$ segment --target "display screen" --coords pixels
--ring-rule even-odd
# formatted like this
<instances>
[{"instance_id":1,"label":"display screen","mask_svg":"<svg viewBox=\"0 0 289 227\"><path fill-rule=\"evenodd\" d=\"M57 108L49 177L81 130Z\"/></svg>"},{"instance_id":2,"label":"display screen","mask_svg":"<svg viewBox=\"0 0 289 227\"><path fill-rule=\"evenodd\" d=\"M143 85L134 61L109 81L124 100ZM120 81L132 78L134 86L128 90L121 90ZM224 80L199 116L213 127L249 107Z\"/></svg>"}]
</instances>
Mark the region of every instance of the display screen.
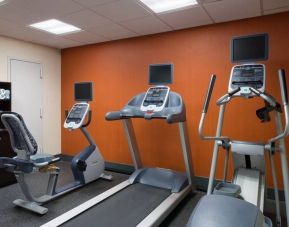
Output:
<instances>
[{"instance_id":1,"label":"display screen","mask_svg":"<svg viewBox=\"0 0 289 227\"><path fill-rule=\"evenodd\" d=\"M173 74L173 65L171 64L159 64L157 65L150 65L149 68L149 84L154 85L172 84Z\"/></svg>"},{"instance_id":2,"label":"display screen","mask_svg":"<svg viewBox=\"0 0 289 227\"><path fill-rule=\"evenodd\" d=\"M233 38L231 44L231 58L232 62L247 62L258 61L267 60L268 58L268 34L257 34L259 35L246 36Z\"/></svg>"},{"instance_id":3,"label":"display screen","mask_svg":"<svg viewBox=\"0 0 289 227\"><path fill-rule=\"evenodd\" d=\"M93 95L92 86L92 82L83 82L79 83L75 83L74 88L75 101L92 101Z\"/></svg>"},{"instance_id":4,"label":"display screen","mask_svg":"<svg viewBox=\"0 0 289 227\"><path fill-rule=\"evenodd\" d=\"M0 88L0 100L10 100L10 90Z\"/></svg>"}]
</instances>

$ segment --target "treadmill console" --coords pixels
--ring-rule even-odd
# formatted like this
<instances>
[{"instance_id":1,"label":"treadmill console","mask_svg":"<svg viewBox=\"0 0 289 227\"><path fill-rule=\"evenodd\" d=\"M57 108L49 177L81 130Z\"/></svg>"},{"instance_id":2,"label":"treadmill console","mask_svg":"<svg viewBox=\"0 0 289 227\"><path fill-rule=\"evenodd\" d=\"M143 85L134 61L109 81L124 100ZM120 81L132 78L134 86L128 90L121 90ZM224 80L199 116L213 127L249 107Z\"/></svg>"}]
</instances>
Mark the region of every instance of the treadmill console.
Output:
<instances>
[{"instance_id":1,"label":"treadmill console","mask_svg":"<svg viewBox=\"0 0 289 227\"><path fill-rule=\"evenodd\" d=\"M240 87L240 91L233 95L236 96L240 96L251 97L256 95L250 91L250 87L254 88L260 92L264 92L265 90L265 65L263 64L246 64L242 65L237 65L232 68L228 90L231 92Z\"/></svg>"},{"instance_id":2,"label":"treadmill console","mask_svg":"<svg viewBox=\"0 0 289 227\"><path fill-rule=\"evenodd\" d=\"M64 123L64 128L71 129L76 129L81 127L86 116L89 110L89 104L87 103L78 103L74 104L69 113Z\"/></svg>"},{"instance_id":3,"label":"treadmill console","mask_svg":"<svg viewBox=\"0 0 289 227\"><path fill-rule=\"evenodd\" d=\"M150 87L146 93L140 108L142 110L140 111L153 112L157 112L162 111L166 104L168 97L170 89L169 87L165 86L157 86L153 87Z\"/></svg>"}]
</instances>

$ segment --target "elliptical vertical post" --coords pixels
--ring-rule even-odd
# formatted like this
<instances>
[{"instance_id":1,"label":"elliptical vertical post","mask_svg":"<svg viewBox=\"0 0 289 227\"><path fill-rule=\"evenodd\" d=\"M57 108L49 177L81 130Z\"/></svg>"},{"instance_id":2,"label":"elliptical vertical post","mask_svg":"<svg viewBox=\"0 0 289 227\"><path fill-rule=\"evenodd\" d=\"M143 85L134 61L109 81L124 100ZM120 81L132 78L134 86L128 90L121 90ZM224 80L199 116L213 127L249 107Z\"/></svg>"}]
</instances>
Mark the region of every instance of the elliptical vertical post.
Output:
<instances>
[{"instance_id":1,"label":"elliptical vertical post","mask_svg":"<svg viewBox=\"0 0 289 227\"><path fill-rule=\"evenodd\" d=\"M212 194L214 183L215 174L217 163L219 148L218 142L217 139L214 143L213 154L211 165L209 180L207 195L208 195ZM218 121L216 133L216 137L220 137L221 135L223 123L224 115L226 104L222 104L220 107Z\"/></svg>"}]
</instances>

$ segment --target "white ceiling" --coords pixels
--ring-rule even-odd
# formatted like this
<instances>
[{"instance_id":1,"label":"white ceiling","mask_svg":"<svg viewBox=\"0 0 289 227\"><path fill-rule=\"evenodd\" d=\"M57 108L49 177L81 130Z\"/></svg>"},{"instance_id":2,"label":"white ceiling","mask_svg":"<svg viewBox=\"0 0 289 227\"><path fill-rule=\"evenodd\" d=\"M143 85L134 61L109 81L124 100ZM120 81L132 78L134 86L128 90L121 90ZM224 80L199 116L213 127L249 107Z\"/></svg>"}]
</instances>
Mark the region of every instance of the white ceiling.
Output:
<instances>
[{"instance_id":1,"label":"white ceiling","mask_svg":"<svg viewBox=\"0 0 289 227\"><path fill-rule=\"evenodd\" d=\"M120 39L164 32L204 25L253 17L287 11L289 11L289 0L199 0L200 5L182 10L168 13L158 14L153 13L139 4L137 0L7 0L6 4L0 6L0 34L6 36L58 48L65 48ZM53 18L61 20L67 23L80 27L83 31L71 34L58 36L30 28L28 25L34 23Z\"/></svg>"}]
</instances>

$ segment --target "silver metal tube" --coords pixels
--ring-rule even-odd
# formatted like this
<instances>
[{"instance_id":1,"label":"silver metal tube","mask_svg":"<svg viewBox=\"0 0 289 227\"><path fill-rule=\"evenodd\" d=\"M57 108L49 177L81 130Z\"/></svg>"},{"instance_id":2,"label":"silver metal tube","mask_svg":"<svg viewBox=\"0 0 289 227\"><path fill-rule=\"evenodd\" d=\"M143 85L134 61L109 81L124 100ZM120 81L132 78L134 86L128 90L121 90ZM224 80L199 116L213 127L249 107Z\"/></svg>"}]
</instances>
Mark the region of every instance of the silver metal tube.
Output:
<instances>
[{"instance_id":1,"label":"silver metal tube","mask_svg":"<svg viewBox=\"0 0 289 227\"><path fill-rule=\"evenodd\" d=\"M217 101L217 105L222 105L230 101L230 95L228 94L223 95L221 98L220 97Z\"/></svg>"},{"instance_id":2,"label":"silver metal tube","mask_svg":"<svg viewBox=\"0 0 289 227\"><path fill-rule=\"evenodd\" d=\"M131 119L124 119L122 120L125 131L125 133L128 143L130 152L131 152L132 159L135 170L142 168L142 164L140 158L138 145L137 143L135 134Z\"/></svg>"},{"instance_id":3,"label":"silver metal tube","mask_svg":"<svg viewBox=\"0 0 289 227\"><path fill-rule=\"evenodd\" d=\"M223 182L226 182L227 180L228 165L229 155L230 151L227 147L226 150L226 151L224 163L223 178Z\"/></svg>"},{"instance_id":4,"label":"silver metal tube","mask_svg":"<svg viewBox=\"0 0 289 227\"><path fill-rule=\"evenodd\" d=\"M276 101L272 98L274 97L271 97L263 93L261 93L260 96L261 98L268 102L271 106L275 107L276 105Z\"/></svg>"},{"instance_id":5,"label":"silver metal tube","mask_svg":"<svg viewBox=\"0 0 289 227\"><path fill-rule=\"evenodd\" d=\"M280 206L280 202L278 190L278 185L277 183L276 170L273 156L270 150L269 153L269 157L271 168L273 183L274 189L274 193L276 208L276 220L279 225L277 226L281 226L281 221Z\"/></svg>"},{"instance_id":6,"label":"silver metal tube","mask_svg":"<svg viewBox=\"0 0 289 227\"><path fill-rule=\"evenodd\" d=\"M281 137L281 139L279 139L279 152L280 154L282 171L284 188L285 199L286 211L286 215L288 221L289 219L289 187L288 168L287 157L286 153L286 149L285 144L284 137ZM279 112L275 112L276 114L275 113L276 128L278 133L281 133L282 131L282 126L281 117ZM286 127L284 128L288 127L288 105L285 111L286 125ZM287 131L285 130L284 134Z\"/></svg>"},{"instance_id":7,"label":"silver metal tube","mask_svg":"<svg viewBox=\"0 0 289 227\"><path fill-rule=\"evenodd\" d=\"M211 165L209 181L207 193L208 195L212 194L214 182L215 174L217 163L219 147L218 145L218 141L215 141L213 151L213 155ZM224 115L226 104L220 106L218 122L217 127L216 133L216 137L220 137L221 135L222 128L223 124Z\"/></svg>"},{"instance_id":8,"label":"silver metal tube","mask_svg":"<svg viewBox=\"0 0 289 227\"><path fill-rule=\"evenodd\" d=\"M204 120L205 120L206 113L202 113L201 118L199 124L198 133L200 138L204 140L229 140L229 137L215 136L204 136L203 133ZM222 108L223 104L222 106L219 108Z\"/></svg>"},{"instance_id":9,"label":"silver metal tube","mask_svg":"<svg viewBox=\"0 0 289 227\"><path fill-rule=\"evenodd\" d=\"M258 96L262 98L264 100L268 102L271 106L275 107L276 105L276 101L273 97L261 92L256 89L252 87L250 87L250 90Z\"/></svg>"},{"instance_id":10,"label":"silver metal tube","mask_svg":"<svg viewBox=\"0 0 289 227\"><path fill-rule=\"evenodd\" d=\"M282 129L282 124L280 119L280 125L281 129L277 136L269 140L268 143L270 144L277 141L282 139L288 135L289 131L289 109L288 105L284 105L285 122L285 128L283 132ZM281 118L280 115L279 113L279 118Z\"/></svg>"},{"instance_id":11,"label":"silver metal tube","mask_svg":"<svg viewBox=\"0 0 289 227\"><path fill-rule=\"evenodd\" d=\"M189 183L192 187L193 190L195 190L193 166L192 168L191 150L188 135L187 130L187 126L186 122L179 122L178 124L182 148L183 156L187 175Z\"/></svg>"}]
</instances>

